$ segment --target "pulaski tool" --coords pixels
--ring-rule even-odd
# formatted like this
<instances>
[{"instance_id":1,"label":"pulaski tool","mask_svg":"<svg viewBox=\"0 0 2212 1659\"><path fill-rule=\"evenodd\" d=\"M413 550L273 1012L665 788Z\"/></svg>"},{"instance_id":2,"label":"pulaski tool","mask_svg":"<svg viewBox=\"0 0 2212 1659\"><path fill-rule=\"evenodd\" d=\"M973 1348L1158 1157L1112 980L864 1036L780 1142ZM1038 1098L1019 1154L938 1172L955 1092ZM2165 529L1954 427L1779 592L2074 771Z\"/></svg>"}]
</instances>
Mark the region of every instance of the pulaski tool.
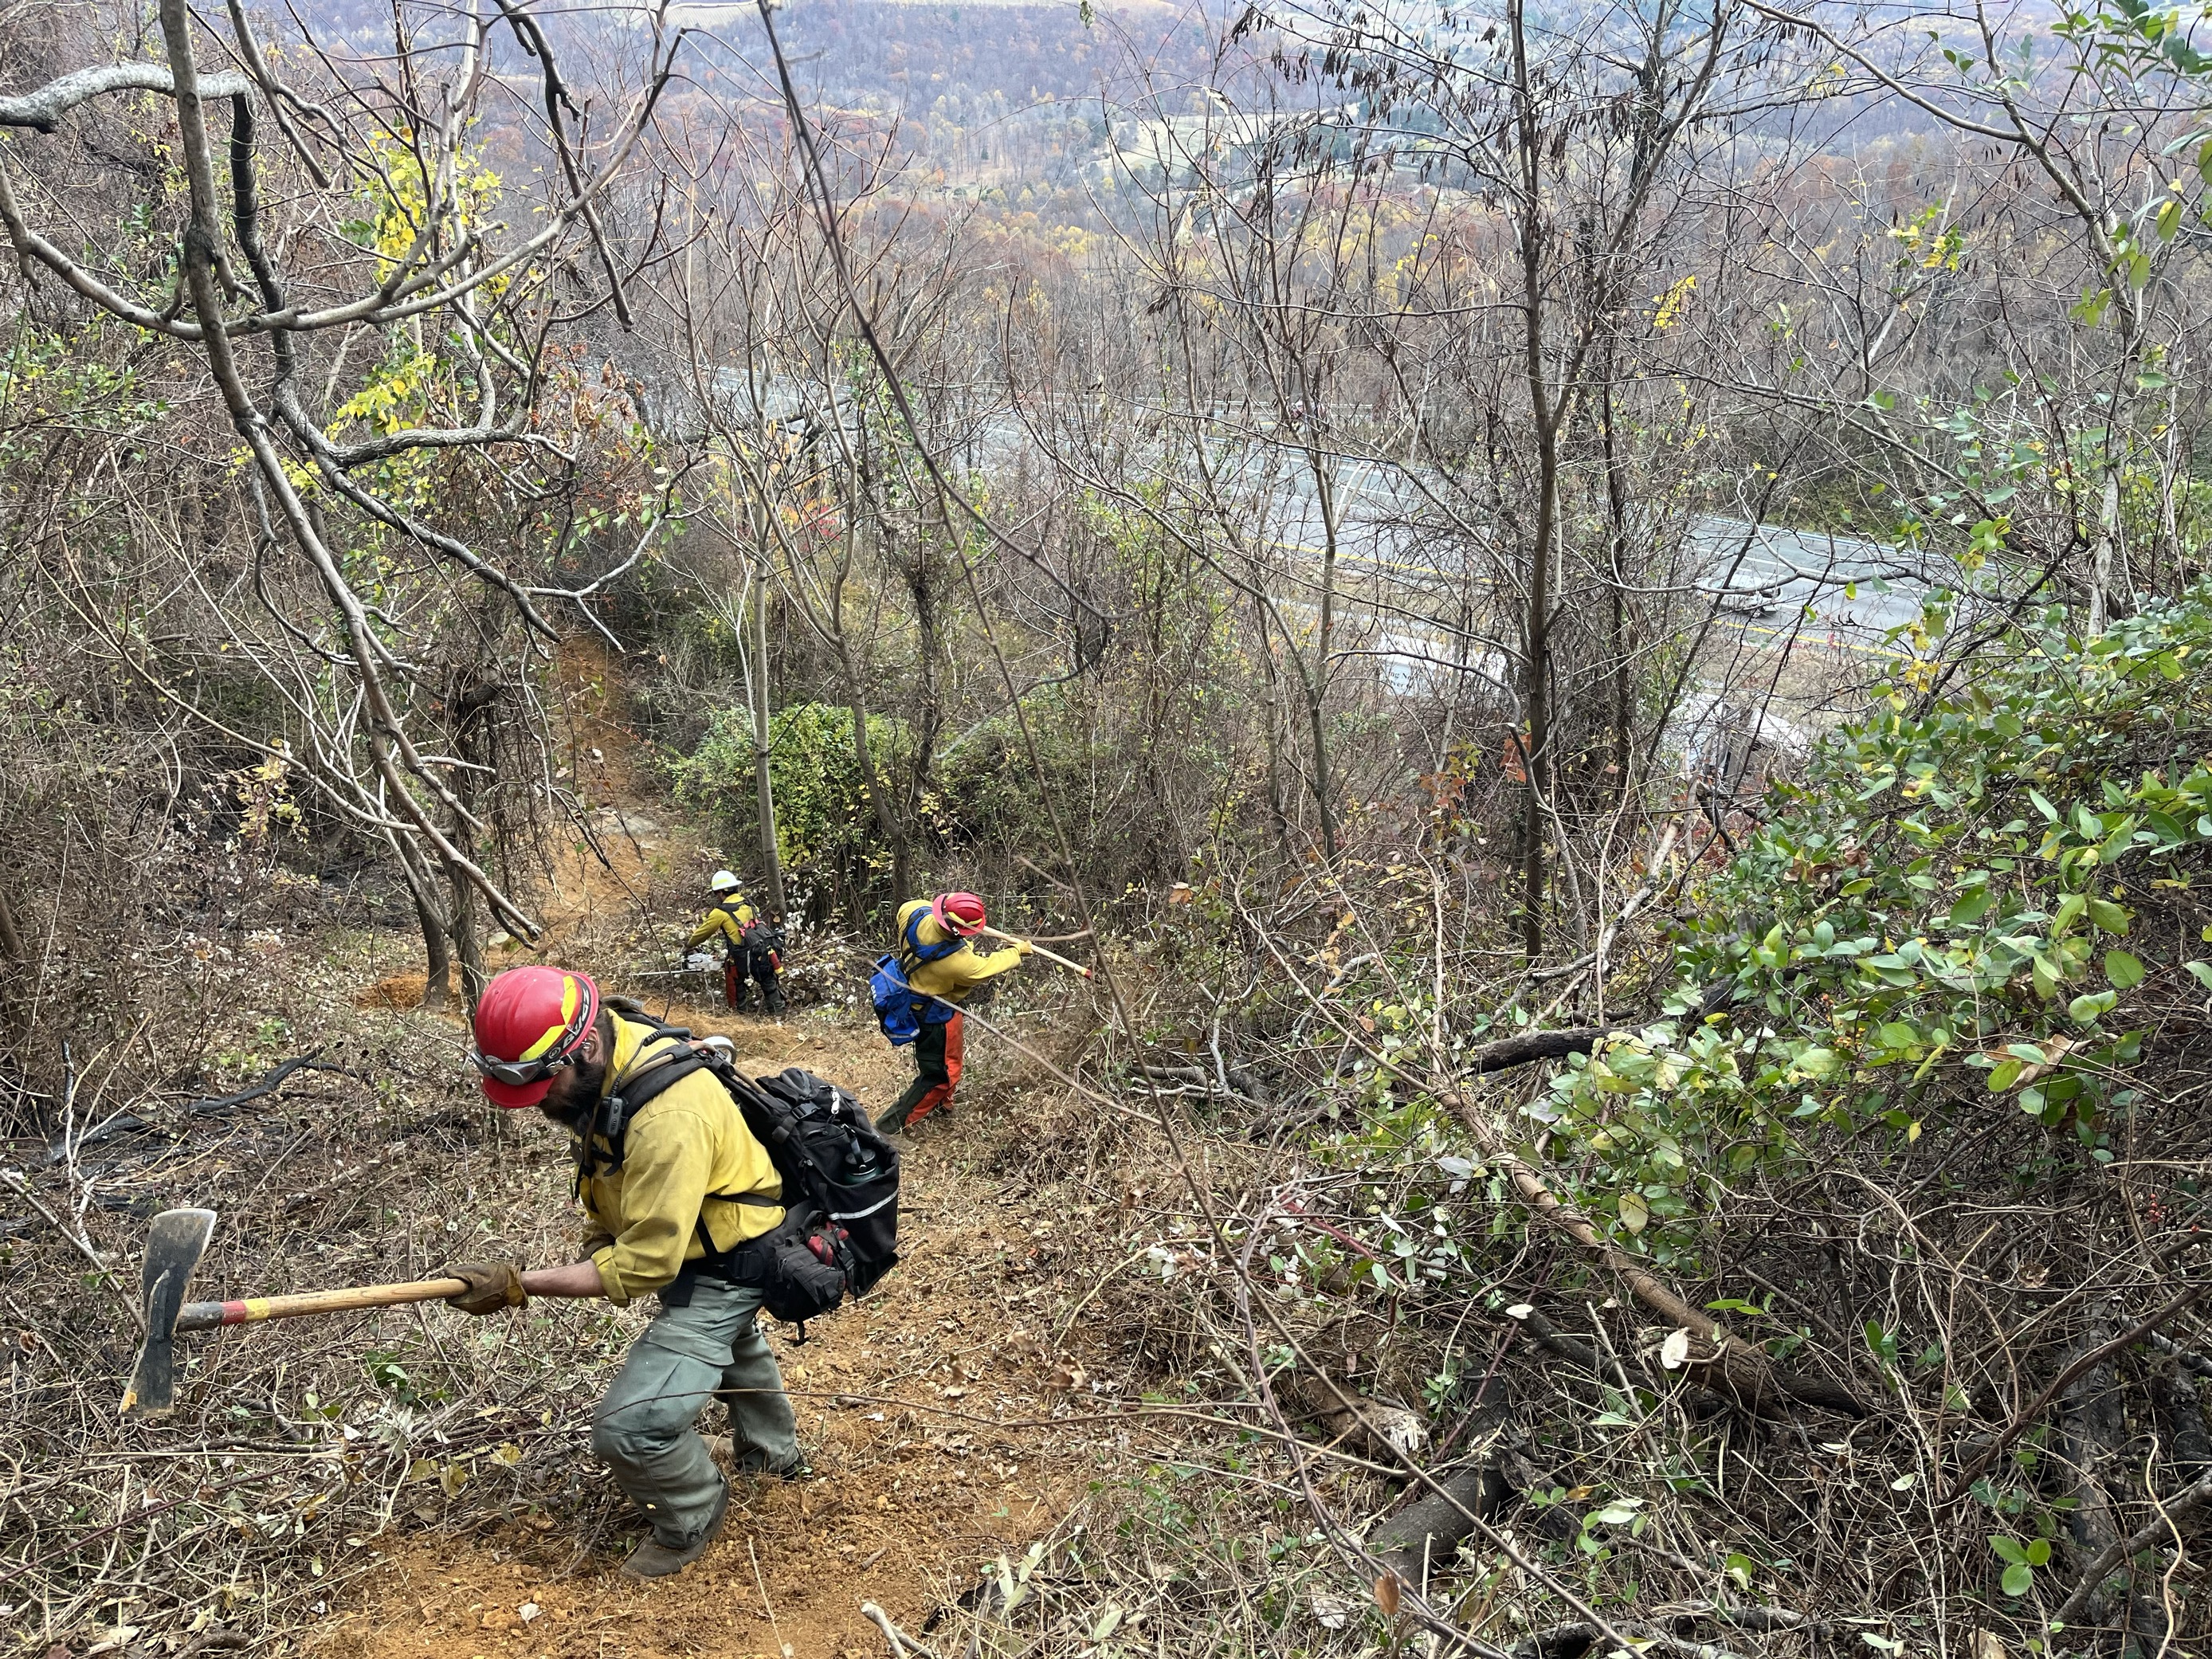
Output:
<instances>
[{"instance_id":1,"label":"pulaski tool","mask_svg":"<svg viewBox=\"0 0 2212 1659\"><path fill-rule=\"evenodd\" d=\"M238 1300L186 1303L183 1299L190 1279L207 1247L216 1217L214 1210L181 1207L160 1213L150 1226L142 1273L146 1336L120 1409L125 1416L142 1419L164 1415L173 1408L175 1376L174 1337L177 1334L269 1320L350 1311L449 1298L469 1288L463 1279L448 1278Z\"/></svg>"},{"instance_id":2,"label":"pulaski tool","mask_svg":"<svg viewBox=\"0 0 2212 1659\"><path fill-rule=\"evenodd\" d=\"M1011 943L1027 945L1035 954L1056 964L1076 972L1085 979L1093 978L1093 969L1049 950L1035 942L986 925L976 931L981 934Z\"/></svg>"}]
</instances>

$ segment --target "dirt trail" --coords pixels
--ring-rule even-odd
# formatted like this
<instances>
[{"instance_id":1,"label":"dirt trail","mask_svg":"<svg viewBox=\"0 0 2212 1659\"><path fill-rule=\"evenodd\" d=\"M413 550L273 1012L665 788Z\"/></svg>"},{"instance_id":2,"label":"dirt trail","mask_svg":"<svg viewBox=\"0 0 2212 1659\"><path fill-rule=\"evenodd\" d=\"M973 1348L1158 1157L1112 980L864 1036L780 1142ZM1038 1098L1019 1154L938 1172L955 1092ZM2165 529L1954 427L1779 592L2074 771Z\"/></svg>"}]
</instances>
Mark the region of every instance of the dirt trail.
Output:
<instances>
[{"instance_id":1,"label":"dirt trail","mask_svg":"<svg viewBox=\"0 0 2212 1659\"><path fill-rule=\"evenodd\" d=\"M1096 1450L1082 1436L1027 1426L1054 1410L1044 1346L1056 1297L1032 1263L1054 1227L1004 1206L988 1167L996 1146L1019 1128L987 1102L967 1103L908 1139L901 1264L869 1299L813 1325L802 1347L786 1327L769 1327L818 1479L801 1485L741 1482L728 1531L706 1558L672 1582L634 1585L615 1571L637 1530L589 1540L517 1525L461 1540L419 1535L394 1540L362 1606L340 1621L333 1645L363 1659L491 1659L495 1655L698 1655L828 1659L884 1652L883 1638L859 1609L873 1600L909 1633L1002 1553L1017 1557L1084 1492ZM905 1078L902 1060L872 1034L724 1016L719 1011L676 1006L678 1022L729 1035L757 1070L800 1063L878 1101Z\"/></svg>"},{"instance_id":2,"label":"dirt trail","mask_svg":"<svg viewBox=\"0 0 2212 1659\"><path fill-rule=\"evenodd\" d=\"M1017 1558L1080 1497L1096 1468L1097 1445L1066 1425L1026 1428L1054 1411L1047 1348L1058 1286L1036 1261L1055 1228L990 1173L1000 1146L1024 1135L1016 1105L976 1079L955 1109L908 1139L899 1266L868 1300L812 1325L802 1347L785 1326L769 1326L817 1479L801 1485L741 1482L724 1540L677 1579L635 1585L615 1570L641 1528L630 1523L594 1540L516 1524L487 1534L396 1536L363 1601L337 1619L329 1647L354 1659L492 1659L496 1656L763 1656L764 1659L874 1659L886 1645L860 1606L872 1600L909 1634L1002 1553ZM580 843L568 849L542 913L548 932L535 949L510 945L489 965L545 958L596 970L645 917L641 897L696 886L708 854L684 829L636 807L622 755L617 690L591 675L575 771L605 860ZM668 994L702 994L702 979L625 983L603 974L609 990L635 990L673 1023L729 1036L755 1072L800 1065L835 1079L870 1103L888 1102L906 1082L911 1060L868 1027L799 1010L786 1024L740 1017ZM362 1008L411 1009L422 1000L420 971L383 977L356 998Z\"/></svg>"},{"instance_id":3,"label":"dirt trail","mask_svg":"<svg viewBox=\"0 0 2212 1659\"><path fill-rule=\"evenodd\" d=\"M641 758L647 743L629 723L627 701L614 664L602 647L589 640L570 639L558 647L555 676L568 740L558 775L581 808L582 824L555 829L550 853L551 883L528 907L542 932L528 945L496 931L484 954L489 972L532 960L579 965L606 979L601 948L644 922L656 898L702 894L707 872L723 858L720 849L702 847L690 825L665 821L665 807L641 805ZM421 1006L426 979L420 969L382 975L360 991L355 1000L363 1009L404 1012ZM671 982L624 983L620 989L659 1002ZM446 1015L458 1024L458 969L454 970ZM695 991L707 981L703 976L672 982L680 990Z\"/></svg>"}]
</instances>

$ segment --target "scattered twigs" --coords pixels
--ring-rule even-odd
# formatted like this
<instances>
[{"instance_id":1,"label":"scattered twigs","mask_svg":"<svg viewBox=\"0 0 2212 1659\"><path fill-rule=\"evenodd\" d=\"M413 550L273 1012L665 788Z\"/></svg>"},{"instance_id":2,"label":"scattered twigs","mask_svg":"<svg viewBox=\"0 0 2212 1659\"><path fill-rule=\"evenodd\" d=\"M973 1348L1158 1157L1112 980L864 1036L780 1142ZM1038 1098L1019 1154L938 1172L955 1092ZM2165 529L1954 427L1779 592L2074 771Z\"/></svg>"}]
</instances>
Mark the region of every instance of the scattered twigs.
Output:
<instances>
[{"instance_id":1,"label":"scattered twigs","mask_svg":"<svg viewBox=\"0 0 2212 1659\"><path fill-rule=\"evenodd\" d=\"M1225 1067L1218 1074L1210 1073L1202 1066L1139 1062L1131 1067L1135 1073L1157 1084L1189 1085L1202 1094L1221 1094L1254 1104L1264 1103L1247 1088L1235 1086L1240 1078L1249 1085L1249 1075L1240 1067Z\"/></svg>"},{"instance_id":2,"label":"scattered twigs","mask_svg":"<svg viewBox=\"0 0 2212 1659\"><path fill-rule=\"evenodd\" d=\"M147 1524L161 1516L185 1505L204 1503L207 1499L252 1485L280 1478L287 1472L280 1468L254 1471L204 1490L198 1489L176 1498L138 1507L115 1522L73 1536L68 1543L31 1560L0 1571L0 1586L3 1586L77 1552L88 1544L112 1536L130 1528Z\"/></svg>"},{"instance_id":3,"label":"scattered twigs","mask_svg":"<svg viewBox=\"0 0 2212 1659\"><path fill-rule=\"evenodd\" d=\"M111 1139L150 1130L155 1127L133 1114L119 1113L72 1140L65 1137L52 1145L46 1154L45 1164L51 1168L69 1162L75 1154L85 1147L101 1144Z\"/></svg>"},{"instance_id":4,"label":"scattered twigs","mask_svg":"<svg viewBox=\"0 0 2212 1659\"><path fill-rule=\"evenodd\" d=\"M895 1659L904 1659L910 1654L921 1656L923 1659L939 1659L928 1645L901 1632L882 1608L872 1601L862 1602L860 1610L883 1633Z\"/></svg>"},{"instance_id":5,"label":"scattered twigs","mask_svg":"<svg viewBox=\"0 0 2212 1659\"><path fill-rule=\"evenodd\" d=\"M346 1066L319 1059L322 1051L319 1048L277 1064L254 1085L230 1095L191 1101L183 1109L194 1115L215 1115L226 1114L240 1106L274 1093L290 1077L302 1070L328 1072L358 1079L356 1074Z\"/></svg>"},{"instance_id":6,"label":"scattered twigs","mask_svg":"<svg viewBox=\"0 0 2212 1659\"><path fill-rule=\"evenodd\" d=\"M1755 1346L1733 1336L1708 1313L1692 1305L1638 1261L1605 1238L1579 1208L1559 1198L1547 1177L1509 1146L1497 1127L1462 1094L1439 1084L1437 1097L1459 1113L1492 1165L1505 1173L1534 1214L1566 1233L1625 1283L1638 1301L1708 1346L1693 1375L1703 1386L1753 1411L1774 1410L1789 1400L1866 1417L1871 1411L1846 1389L1822 1379L1798 1377L1778 1372Z\"/></svg>"},{"instance_id":7,"label":"scattered twigs","mask_svg":"<svg viewBox=\"0 0 2212 1659\"><path fill-rule=\"evenodd\" d=\"M1592 950L1559 967L1533 970L1527 976L1533 984L1581 974L1594 968L1602 978L1611 948L1628 923L1650 902L1656 891L1680 830L1681 818L1678 816L1668 822L1651 856L1644 881L1601 930Z\"/></svg>"},{"instance_id":8,"label":"scattered twigs","mask_svg":"<svg viewBox=\"0 0 2212 1659\"><path fill-rule=\"evenodd\" d=\"M2092 1560L2067 1598L2052 1616L2060 1622L2072 1623L2083 1614L2109 1575L2137 1553L2170 1539L2179 1541L2174 1522L2179 1516L2212 1504L2212 1476L2207 1476L2160 1504L2159 1517L2133 1534L2112 1543Z\"/></svg>"},{"instance_id":9,"label":"scattered twigs","mask_svg":"<svg viewBox=\"0 0 2212 1659\"><path fill-rule=\"evenodd\" d=\"M1250 1259L1261 1232L1255 1228L1243 1247L1233 1284L1248 1357L1262 1407L1287 1437L1290 1428L1280 1401L1269 1380L1269 1369L1261 1350L1259 1319L1264 1317L1272 1333L1345 1408L1357 1411L1356 1401L1316 1366L1271 1306L1254 1297ZM1387 1449L1414 1483L1451 1506L1470 1526L1532 1581L1541 1584L1620 1647L1627 1644L1606 1617L1458 1498L1401 1446L1385 1442L1377 1450ZM1343 1528L1315 1489L1304 1446L1291 1440L1295 1468L1305 1501L1343 1554L1361 1563L1370 1574L1380 1577L1387 1571L1382 1562ZM1414 1608L1434 1632L1456 1640L1479 1653L1496 1650L1431 1612L1417 1597Z\"/></svg>"},{"instance_id":10,"label":"scattered twigs","mask_svg":"<svg viewBox=\"0 0 2212 1659\"><path fill-rule=\"evenodd\" d=\"M789 1647L782 1637L779 1622L761 1570L757 1553L752 1539L747 1538L748 1557L759 1595L780 1652Z\"/></svg>"},{"instance_id":11,"label":"scattered twigs","mask_svg":"<svg viewBox=\"0 0 2212 1659\"><path fill-rule=\"evenodd\" d=\"M0 1168L0 1182L21 1198L53 1227L58 1235L77 1251L125 1303L135 1322L143 1330L145 1316L129 1295L126 1287L118 1281L115 1273L80 1230L66 1222L34 1194L17 1172Z\"/></svg>"},{"instance_id":12,"label":"scattered twigs","mask_svg":"<svg viewBox=\"0 0 2212 1659\"><path fill-rule=\"evenodd\" d=\"M2212 1378L2212 1358L2186 1347L2160 1331L2146 1332L2144 1340L2151 1346L2172 1358L2184 1369L2202 1376Z\"/></svg>"},{"instance_id":13,"label":"scattered twigs","mask_svg":"<svg viewBox=\"0 0 2212 1659\"><path fill-rule=\"evenodd\" d=\"M1605 1639L1605 1632L1587 1622L1569 1622L1530 1633L1509 1650L1512 1659L1583 1659ZM1686 1659L1738 1659L1727 1649L1681 1638L1657 1626L1635 1621L1613 1620L1609 1627L1638 1644L1626 1651L1657 1650Z\"/></svg>"},{"instance_id":14,"label":"scattered twigs","mask_svg":"<svg viewBox=\"0 0 2212 1659\"><path fill-rule=\"evenodd\" d=\"M1996 1457L2033 1424L2045 1408L2074 1382L2102 1361L2142 1340L2160 1325L2197 1302L2212 1289L2212 1280L2191 1285L2137 1325L2078 1356L1982 1450L1957 1478L1952 1489L1939 1501L1945 1506L1959 1502L1969 1493L1975 1481Z\"/></svg>"}]
</instances>

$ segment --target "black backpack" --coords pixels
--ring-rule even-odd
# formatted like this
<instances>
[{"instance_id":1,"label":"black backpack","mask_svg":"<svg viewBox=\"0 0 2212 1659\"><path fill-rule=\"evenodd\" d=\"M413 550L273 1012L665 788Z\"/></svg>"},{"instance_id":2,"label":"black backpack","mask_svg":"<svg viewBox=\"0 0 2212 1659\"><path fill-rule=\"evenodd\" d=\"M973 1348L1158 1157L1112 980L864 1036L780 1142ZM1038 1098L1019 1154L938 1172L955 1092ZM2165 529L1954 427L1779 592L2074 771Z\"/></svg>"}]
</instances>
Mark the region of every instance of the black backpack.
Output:
<instances>
[{"instance_id":1,"label":"black backpack","mask_svg":"<svg viewBox=\"0 0 2212 1659\"><path fill-rule=\"evenodd\" d=\"M835 1309L847 1294L865 1295L895 1266L900 1162L897 1150L876 1130L863 1103L828 1079L794 1066L772 1077L746 1078L720 1046L690 1046L689 1029L662 1024L638 1006L607 999L615 1011L687 1046L675 1057L654 1065L604 1100L581 1140L588 1159L594 1133L606 1140L612 1151L611 1170L622 1168L628 1122L646 1103L682 1079L704 1068L721 1083L781 1176L786 1220L771 1232L712 1255L697 1264L763 1291L763 1307L775 1318L801 1324Z\"/></svg>"}]
</instances>

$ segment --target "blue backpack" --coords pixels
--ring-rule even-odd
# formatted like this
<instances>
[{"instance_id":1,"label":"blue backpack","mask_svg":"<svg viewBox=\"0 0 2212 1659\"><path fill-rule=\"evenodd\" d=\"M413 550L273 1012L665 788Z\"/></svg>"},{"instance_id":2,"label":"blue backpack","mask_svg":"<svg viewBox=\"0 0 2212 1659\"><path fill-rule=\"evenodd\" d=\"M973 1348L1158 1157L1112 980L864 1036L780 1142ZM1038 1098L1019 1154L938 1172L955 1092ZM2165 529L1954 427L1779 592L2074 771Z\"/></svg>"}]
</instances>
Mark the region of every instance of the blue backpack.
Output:
<instances>
[{"instance_id":1,"label":"blue backpack","mask_svg":"<svg viewBox=\"0 0 2212 1659\"><path fill-rule=\"evenodd\" d=\"M907 980L901 953L887 953L877 958L870 982L872 1006L884 1036L896 1048L915 1042L924 1024L945 1024L955 1011L938 1000L914 991ZM964 941L956 937L930 947L920 944L919 925L927 910L917 911L905 930L906 941L915 966L944 959L961 948Z\"/></svg>"}]
</instances>

